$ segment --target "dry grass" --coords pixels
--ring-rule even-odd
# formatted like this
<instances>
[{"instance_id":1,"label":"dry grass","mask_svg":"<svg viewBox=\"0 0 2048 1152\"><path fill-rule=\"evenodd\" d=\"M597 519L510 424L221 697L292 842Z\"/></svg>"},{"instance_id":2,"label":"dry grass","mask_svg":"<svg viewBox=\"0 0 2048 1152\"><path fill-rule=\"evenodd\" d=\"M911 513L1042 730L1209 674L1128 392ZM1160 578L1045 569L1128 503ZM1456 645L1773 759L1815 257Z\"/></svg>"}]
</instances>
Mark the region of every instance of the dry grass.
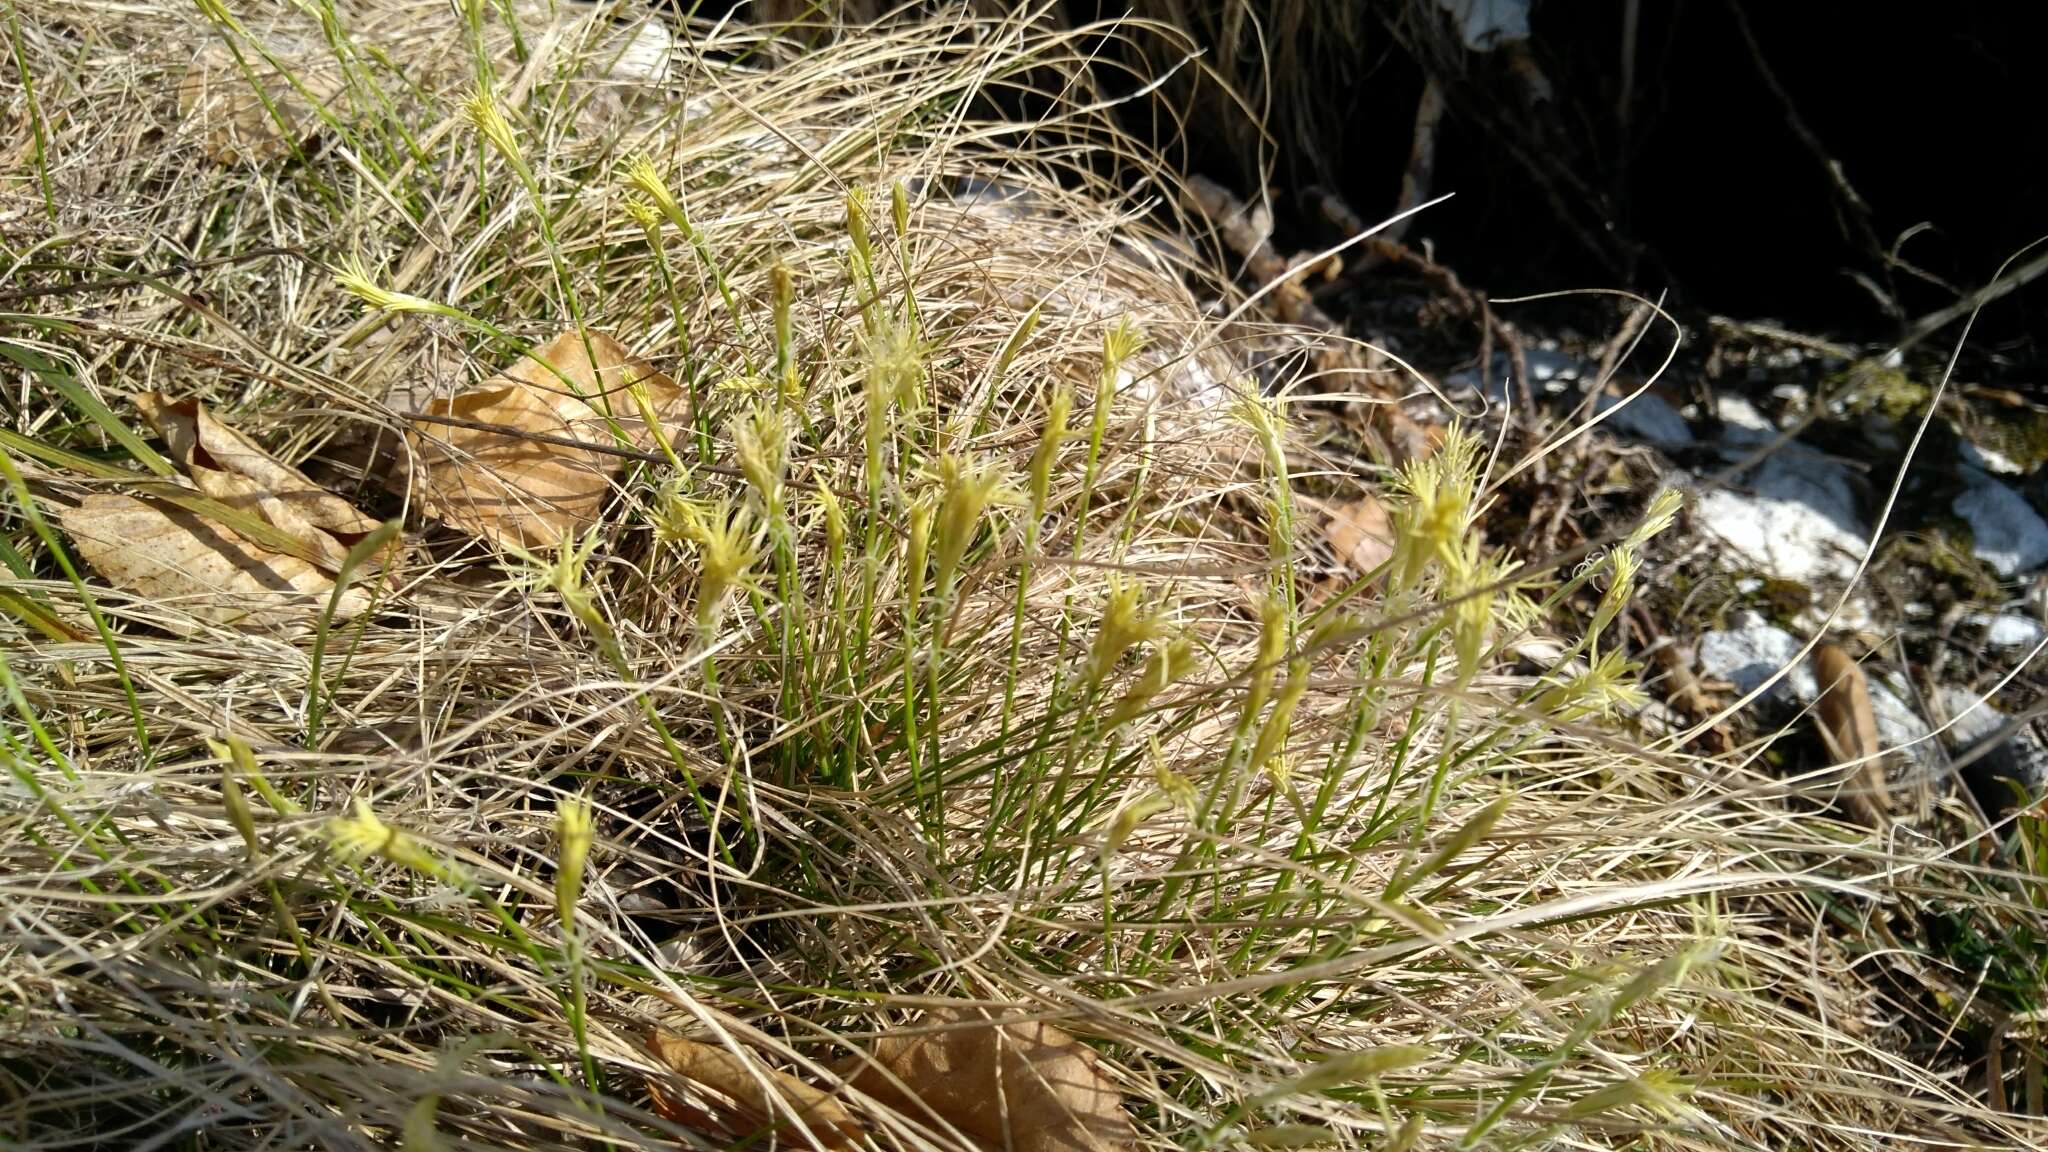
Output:
<instances>
[{"instance_id":1,"label":"dry grass","mask_svg":"<svg viewBox=\"0 0 2048 1152\"><path fill-rule=\"evenodd\" d=\"M1329 602L1324 561L1293 523L1294 479L1326 465L1287 436L1287 403L1248 397L1253 330L1217 327L1200 298L1225 291L1191 245L1155 231L1173 181L1122 137L1085 67L1093 35L994 19L856 36L809 54L739 24L690 25L654 79L607 76L643 11L524 13L516 45L496 7L378 0L224 34L292 48L287 70L345 76L331 119L295 156L216 162L176 106L179 75L222 30L199 7L18 4L4 114L29 130L0 188L10 271L0 291L10 368L6 585L0 931L3 1133L19 1147L721 1147L731 1142L651 1111L645 1032L665 1020L831 1087L829 1067L943 995L1061 1023L1100 1051L1148 1145L1859 1148L2027 1143L2044 1133L1907 1055L1913 1013L1864 982L1837 928L1958 870L1788 808L1735 768L1640 747L1616 715L1509 672L1502 650L1530 620L1514 604L1605 571L1500 574L1464 512L1476 479L1449 464L1416 477L1387 589ZM406 521L402 577L357 624L304 634L233 630L65 573L41 525L103 481L64 471L25 444L135 465L69 384L125 415L124 391L194 396L375 514ZM580 316L702 393L702 441L623 472L585 569L537 575L407 514L393 414L492 372ZM722 607L703 603L710 556L659 531L679 495L745 507L763 555ZM329 274L344 262L465 317L371 312ZM632 156L647 156L700 235L628 209ZM749 412L783 422L787 463L752 479L732 432ZM1416 1045L1408 1067L1340 1084L1309 1071L1333 1053ZM517 164L460 115L481 67L516 136ZM880 1146L953 1146L947 1135L847 1094ZM596 812L581 884L565 882L560 813L579 796ZM1008 477L1011 499L969 517L947 498L982 466ZM1062 387L1074 413L1033 507L1031 465ZM1188 668L1156 694L1131 696L1174 636ZM792 284L786 339L775 324L777 266ZM989 181L1028 192L1028 206L988 201ZM1624 707L1625 679L1580 682Z\"/></svg>"}]
</instances>

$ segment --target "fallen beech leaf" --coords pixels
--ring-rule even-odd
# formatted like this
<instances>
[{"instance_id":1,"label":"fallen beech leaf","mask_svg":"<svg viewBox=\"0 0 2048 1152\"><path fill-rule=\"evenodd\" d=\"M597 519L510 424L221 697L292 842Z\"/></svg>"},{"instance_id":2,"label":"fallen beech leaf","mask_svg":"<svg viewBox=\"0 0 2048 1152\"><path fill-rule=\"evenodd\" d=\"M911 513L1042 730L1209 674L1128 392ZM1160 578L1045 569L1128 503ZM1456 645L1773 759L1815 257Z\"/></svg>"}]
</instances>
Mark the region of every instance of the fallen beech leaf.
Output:
<instances>
[{"instance_id":1,"label":"fallen beech leaf","mask_svg":"<svg viewBox=\"0 0 2048 1152\"><path fill-rule=\"evenodd\" d=\"M252 45L240 46L241 62L224 41L210 41L187 67L178 88L179 117L200 127L200 142L207 156L218 162L269 161L289 154L292 147L308 139L318 124L315 107L328 105L344 90L345 82L331 53L305 42L285 41L264 45L275 65Z\"/></svg>"},{"instance_id":2,"label":"fallen beech leaf","mask_svg":"<svg viewBox=\"0 0 2048 1152\"><path fill-rule=\"evenodd\" d=\"M1813 671L1822 691L1813 710L1822 739L1838 764L1857 763L1841 792L1842 805L1860 822L1877 829L1887 823L1889 804L1881 753L1865 674L1855 660L1835 644L1820 644L1812 654Z\"/></svg>"},{"instance_id":3,"label":"fallen beech leaf","mask_svg":"<svg viewBox=\"0 0 2048 1152\"><path fill-rule=\"evenodd\" d=\"M956 1025L944 1031L882 1038L876 1045L871 1059L849 1064L844 1070L851 1086L911 1118L930 1126L935 1116L994 1152L1108 1152L1136 1147L1136 1133L1125 1112L1122 1099L1090 1048L1048 1022L995 1025L985 1010L961 1007L935 1010L926 1016L925 1025Z\"/></svg>"},{"instance_id":4,"label":"fallen beech leaf","mask_svg":"<svg viewBox=\"0 0 2048 1152\"><path fill-rule=\"evenodd\" d=\"M727 1048L657 1031L649 1042L653 1055L682 1078L718 1094L731 1110L755 1127L772 1125L784 1129L787 1139L802 1139L786 1131L790 1116L827 1148L847 1147L862 1131L850 1113L832 1095L785 1073L765 1068L751 1068ZM701 1126L710 1115L671 1098L651 1083L656 1109L673 1121Z\"/></svg>"},{"instance_id":5,"label":"fallen beech leaf","mask_svg":"<svg viewBox=\"0 0 2048 1152\"><path fill-rule=\"evenodd\" d=\"M123 495L94 494L63 515L62 521L80 556L111 583L165 607L209 623L258 628L285 628L312 623L323 609L335 586L332 577L302 559L265 550L238 534L183 509ZM346 588L336 608L335 619L345 620L364 611L370 601L359 589Z\"/></svg>"},{"instance_id":6,"label":"fallen beech leaf","mask_svg":"<svg viewBox=\"0 0 2048 1152\"><path fill-rule=\"evenodd\" d=\"M687 403L672 379L630 355L614 338L590 331L587 342L569 330L534 352L546 365L527 357L480 387L427 405L425 412L526 434L414 420L411 438L421 461L414 478L425 509L458 529L499 543L531 548L552 545L595 520L623 459L613 454L532 438L537 436L610 446L617 444L609 422L589 401L608 403L613 418L633 448L651 452L658 444L628 392L627 384L643 381L657 420L671 428L681 422Z\"/></svg>"},{"instance_id":7,"label":"fallen beech leaf","mask_svg":"<svg viewBox=\"0 0 2048 1152\"><path fill-rule=\"evenodd\" d=\"M1336 559L1360 575L1368 574L1392 556L1394 544L1394 533L1387 510L1375 496L1368 494L1357 500L1331 506L1327 531L1329 542Z\"/></svg>"},{"instance_id":8,"label":"fallen beech leaf","mask_svg":"<svg viewBox=\"0 0 2048 1152\"><path fill-rule=\"evenodd\" d=\"M171 457L183 467L201 492L229 507L261 518L310 550L326 570L339 571L349 547L377 528L379 523L293 468L275 459L242 434L219 422L197 400L171 401L158 391L134 396L134 403L165 441Z\"/></svg>"}]
</instances>

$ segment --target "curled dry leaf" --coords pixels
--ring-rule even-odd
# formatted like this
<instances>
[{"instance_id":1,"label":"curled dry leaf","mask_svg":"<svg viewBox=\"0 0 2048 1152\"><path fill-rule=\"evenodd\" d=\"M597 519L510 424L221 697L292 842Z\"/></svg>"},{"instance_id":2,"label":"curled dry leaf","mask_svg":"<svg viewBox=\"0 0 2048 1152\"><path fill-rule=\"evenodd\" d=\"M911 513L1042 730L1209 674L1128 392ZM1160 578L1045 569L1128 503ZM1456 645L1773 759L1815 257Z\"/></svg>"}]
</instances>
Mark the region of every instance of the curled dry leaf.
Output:
<instances>
[{"instance_id":1,"label":"curled dry leaf","mask_svg":"<svg viewBox=\"0 0 2048 1152\"><path fill-rule=\"evenodd\" d=\"M747 1129L773 1126L784 1130L786 1138L802 1141L801 1135L787 1132L791 1118L826 1148L847 1147L861 1132L860 1126L838 1101L826 1092L785 1073L748 1064L724 1047L657 1031L649 1043L653 1055L682 1078L721 1097L720 1106L740 1119ZM701 1127L711 1115L665 1095L658 1084L650 1084L657 1111L677 1122Z\"/></svg>"},{"instance_id":2,"label":"curled dry leaf","mask_svg":"<svg viewBox=\"0 0 2048 1152\"><path fill-rule=\"evenodd\" d=\"M1105 1152L1136 1147L1136 1133L1124 1110L1122 1097L1087 1046L1050 1023L1031 1022L997 1025L985 1010L963 1006L934 1010L923 1025L944 1030L882 1038L869 1059L850 1063L842 1070L851 1086L914 1120L933 1127L935 1117L994 1152Z\"/></svg>"},{"instance_id":3,"label":"curled dry leaf","mask_svg":"<svg viewBox=\"0 0 2048 1152\"><path fill-rule=\"evenodd\" d=\"M1392 556L1394 548L1394 532L1388 512L1375 495L1367 494L1357 500L1334 505L1329 508L1328 539L1335 558L1360 576L1369 573Z\"/></svg>"},{"instance_id":4,"label":"curled dry leaf","mask_svg":"<svg viewBox=\"0 0 2048 1152\"><path fill-rule=\"evenodd\" d=\"M154 390L134 397L137 408L164 440L172 458L183 467L201 492L229 507L257 516L307 548L321 567L331 572L340 570L350 547L378 527L378 522L321 487L294 468L275 459L242 434L218 421L197 400L172 401Z\"/></svg>"},{"instance_id":5,"label":"curled dry leaf","mask_svg":"<svg viewBox=\"0 0 2048 1152\"><path fill-rule=\"evenodd\" d=\"M63 515L62 521L80 556L111 583L180 614L215 624L270 629L310 624L322 612L334 588L334 578L303 559L262 549L237 533L180 508L124 495L94 494ZM345 590L336 608L336 619L350 619L368 607L368 597L355 586Z\"/></svg>"},{"instance_id":6,"label":"curled dry leaf","mask_svg":"<svg viewBox=\"0 0 2048 1152\"><path fill-rule=\"evenodd\" d=\"M609 447L618 444L614 424L632 449L652 452L659 444L628 391L628 384L643 383L657 421L671 430L687 419L687 401L673 380L632 356L611 336L591 331L586 339L568 330L480 387L428 404L424 413L464 422L453 425L415 419L410 438L418 458L414 487L427 510L462 531L499 543L529 548L550 546L596 520L622 457L562 441Z\"/></svg>"},{"instance_id":7,"label":"curled dry leaf","mask_svg":"<svg viewBox=\"0 0 2048 1152\"><path fill-rule=\"evenodd\" d=\"M1840 794L1844 808L1862 824L1881 829L1888 820L1889 800L1867 679L1857 662L1835 644L1820 644L1812 655L1813 670L1821 692L1814 709L1817 726L1826 745L1838 764L1855 764Z\"/></svg>"},{"instance_id":8,"label":"curled dry leaf","mask_svg":"<svg viewBox=\"0 0 2048 1152\"><path fill-rule=\"evenodd\" d=\"M294 40L264 44L264 52L249 44L240 45L240 61L225 41L213 40L190 62L178 86L179 117L195 127L206 155L219 163L264 162L288 155L293 147L309 138L319 123L315 110L332 102L346 86L334 56L320 46Z\"/></svg>"}]
</instances>

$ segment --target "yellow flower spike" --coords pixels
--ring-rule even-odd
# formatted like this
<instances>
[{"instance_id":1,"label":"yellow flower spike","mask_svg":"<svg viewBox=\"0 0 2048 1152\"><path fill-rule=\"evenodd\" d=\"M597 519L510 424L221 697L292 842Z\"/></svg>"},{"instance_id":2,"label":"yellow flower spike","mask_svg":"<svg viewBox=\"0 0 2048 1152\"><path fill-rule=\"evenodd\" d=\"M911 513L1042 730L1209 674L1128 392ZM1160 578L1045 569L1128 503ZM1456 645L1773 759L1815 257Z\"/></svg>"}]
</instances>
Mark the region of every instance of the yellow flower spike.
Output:
<instances>
[{"instance_id":1,"label":"yellow flower spike","mask_svg":"<svg viewBox=\"0 0 2048 1152\"><path fill-rule=\"evenodd\" d=\"M906 321L886 317L877 321L866 341L866 384L870 417L881 411L877 406L897 405L914 412L920 405L924 372L924 359L913 326Z\"/></svg>"},{"instance_id":2,"label":"yellow flower spike","mask_svg":"<svg viewBox=\"0 0 2048 1152\"><path fill-rule=\"evenodd\" d=\"M595 593L588 583L588 564L600 537L595 528L580 539L573 536L564 538L549 556L544 558L512 545L507 546L522 566L511 575L514 587L532 590L544 589L554 592L577 620L596 633L607 633L608 626L596 604Z\"/></svg>"},{"instance_id":3,"label":"yellow flower spike","mask_svg":"<svg viewBox=\"0 0 2048 1152\"><path fill-rule=\"evenodd\" d=\"M1604 717L1641 708L1647 701L1647 696L1634 682L1635 665L1626 661L1619 650L1611 650L1593 659L1587 670L1569 680L1553 684L1537 696L1535 709L1563 722L1596 715Z\"/></svg>"},{"instance_id":4,"label":"yellow flower spike","mask_svg":"<svg viewBox=\"0 0 2048 1152\"><path fill-rule=\"evenodd\" d=\"M760 404L738 418L733 427L732 435L741 472L760 500L770 520L777 519L783 506L784 476L787 463L788 431L780 409L773 404Z\"/></svg>"},{"instance_id":5,"label":"yellow flower spike","mask_svg":"<svg viewBox=\"0 0 2048 1152\"><path fill-rule=\"evenodd\" d=\"M663 218L661 213L651 205L637 200L628 200L623 203L623 209L629 218L650 234L657 233Z\"/></svg>"},{"instance_id":6,"label":"yellow flower spike","mask_svg":"<svg viewBox=\"0 0 2048 1152\"><path fill-rule=\"evenodd\" d=\"M1309 662L1303 658L1290 661L1289 673L1271 712L1258 734L1251 760L1253 766L1265 771L1279 759L1291 732L1292 716L1308 687Z\"/></svg>"},{"instance_id":7,"label":"yellow flower spike","mask_svg":"<svg viewBox=\"0 0 2048 1152\"><path fill-rule=\"evenodd\" d=\"M1142 589L1135 583L1116 582L1112 584L1104 604L1101 621L1085 665L1085 675L1088 682L1098 684L1109 677L1125 653L1138 644L1152 642L1165 634L1168 625L1155 613L1142 604Z\"/></svg>"},{"instance_id":8,"label":"yellow flower spike","mask_svg":"<svg viewBox=\"0 0 2048 1152\"><path fill-rule=\"evenodd\" d=\"M1252 391L1235 398L1230 413L1256 435L1266 456L1268 470L1275 475L1284 475L1286 471L1284 436L1286 417L1281 402L1276 398L1267 398Z\"/></svg>"},{"instance_id":9,"label":"yellow flower spike","mask_svg":"<svg viewBox=\"0 0 2048 1152\"><path fill-rule=\"evenodd\" d=\"M560 806L557 815L557 836L560 846L560 856L557 868L555 890L557 915L565 930L573 930L576 907L580 899L584 870L594 839L594 821L593 810L588 800L580 797L564 801Z\"/></svg>"},{"instance_id":10,"label":"yellow flower spike","mask_svg":"<svg viewBox=\"0 0 2048 1152\"><path fill-rule=\"evenodd\" d=\"M943 597L950 593L962 558L976 537L983 517L992 506L1018 503L1019 498L996 465L949 454L941 458L936 469L940 490L939 503L934 526L936 594Z\"/></svg>"},{"instance_id":11,"label":"yellow flower spike","mask_svg":"<svg viewBox=\"0 0 2048 1152\"><path fill-rule=\"evenodd\" d=\"M1256 717L1270 696L1272 680L1287 649L1288 637L1288 604L1278 594L1269 594L1261 599L1259 606L1261 629L1254 665L1250 672L1250 681L1245 715Z\"/></svg>"},{"instance_id":12,"label":"yellow flower spike","mask_svg":"<svg viewBox=\"0 0 2048 1152\"><path fill-rule=\"evenodd\" d=\"M1497 558L1483 558L1477 555L1480 546L1476 539L1468 539L1448 558L1443 592L1460 687L1468 682L1477 671L1491 637L1497 616L1496 605L1501 590L1491 587L1505 580L1519 565Z\"/></svg>"},{"instance_id":13,"label":"yellow flower spike","mask_svg":"<svg viewBox=\"0 0 2048 1152\"><path fill-rule=\"evenodd\" d=\"M920 499L911 507L909 529L903 578L905 586L907 614L914 615L923 591L927 569L930 534L935 510L928 499Z\"/></svg>"},{"instance_id":14,"label":"yellow flower spike","mask_svg":"<svg viewBox=\"0 0 2048 1152\"><path fill-rule=\"evenodd\" d=\"M693 229L686 212L650 158L641 153L629 159L624 172L627 185L642 195L686 237L692 235Z\"/></svg>"},{"instance_id":15,"label":"yellow flower spike","mask_svg":"<svg viewBox=\"0 0 2048 1152\"><path fill-rule=\"evenodd\" d=\"M994 370L994 375L998 380L1006 374L1016 357L1033 335L1041 319L1043 302L1033 305L1023 318L1016 330L1005 344L997 359Z\"/></svg>"},{"instance_id":16,"label":"yellow flower spike","mask_svg":"<svg viewBox=\"0 0 2048 1152\"><path fill-rule=\"evenodd\" d=\"M1164 794L1152 793L1140 797L1120 807L1112 816L1108 823L1100 853L1100 861L1105 867L1140 824L1154 815L1173 810L1177 804Z\"/></svg>"},{"instance_id":17,"label":"yellow flower spike","mask_svg":"<svg viewBox=\"0 0 2048 1152\"><path fill-rule=\"evenodd\" d=\"M523 181L530 185L532 180L514 130L488 89L480 86L461 106L465 118L518 173Z\"/></svg>"},{"instance_id":18,"label":"yellow flower spike","mask_svg":"<svg viewBox=\"0 0 2048 1152\"><path fill-rule=\"evenodd\" d=\"M376 284L360 261L352 258L343 262L334 272L335 279L341 287L377 310L390 313L417 313L436 314L458 319L462 318L462 313L448 305L418 296L386 289Z\"/></svg>"},{"instance_id":19,"label":"yellow flower spike","mask_svg":"<svg viewBox=\"0 0 2048 1152\"><path fill-rule=\"evenodd\" d=\"M1666 1120L1678 1118L1686 1109L1682 1099L1693 1091L1692 1083L1666 1070L1651 1068L1638 1077L1616 1083L1583 1097L1569 1105L1565 1113L1567 1120L1577 1120L1628 1107L1637 1107Z\"/></svg>"},{"instance_id":20,"label":"yellow flower spike","mask_svg":"<svg viewBox=\"0 0 2048 1152\"><path fill-rule=\"evenodd\" d=\"M1640 558L1633 545L1625 541L1610 552L1608 560L1610 570L1608 584L1595 611L1586 635L1589 643L1596 643L1599 636L1617 617L1633 595L1635 580L1640 567Z\"/></svg>"},{"instance_id":21,"label":"yellow flower spike","mask_svg":"<svg viewBox=\"0 0 2048 1152\"><path fill-rule=\"evenodd\" d=\"M1105 332L1103 339L1103 372L1106 385L1114 390L1117 375L1126 361L1137 354L1143 347L1145 342L1134 321L1127 315Z\"/></svg>"},{"instance_id":22,"label":"yellow flower spike","mask_svg":"<svg viewBox=\"0 0 2048 1152\"><path fill-rule=\"evenodd\" d=\"M853 252L857 262L855 270L857 274L864 274L872 268L872 243L867 220L867 195L864 188L855 187L848 190L845 203L845 225L850 237Z\"/></svg>"},{"instance_id":23,"label":"yellow flower spike","mask_svg":"<svg viewBox=\"0 0 2048 1152\"><path fill-rule=\"evenodd\" d=\"M906 186L899 180L892 186L891 199L892 214L899 244L908 236L910 209Z\"/></svg>"},{"instance_id":24,"label":"yellow flower spike","mask_svg":"<svg viewBox=\"0 0 2048 1152\"><path fill-rule=\"evenodd\" d=\"M756 586L752 569L762 555L748 510L722 498L714 504L692 499L673 489L664 491L663 504L656 527L659 538L690 543L698 553L699 565L697 616L701 625L715 623L730 592Z\"/></svg>"},{"instance_id":25,"label":"yellow flower spike","mask_svg":"<svg viewBox=\"0 0 2048 1152\"><path fill-rule=\"evenodd\" d=\"M1649 540L1669 528L1683 504L1683 493L1677 488L1663 488L1654 495L1645 511L1642 521L1628 536L1625 542L1629 548L1638 549Z\"/></svg>"},{"instance_id":26,"label":"yellow flower spike","mask_svg":"<svg viewBox=\"0 0 2048 1152\"><path fill-rule=\"evenodd\" d=\"M1176 636L1163 645L1155 646L1136 679L1113 708L1106 722L1106 727L1113 729L1136 717L1161 693L1187 675L1193 668L1195 650L1193 641L1185 636Z\"/></svg>"},{"instance_id":27,"label":"yellow flower spike","mask_svg":"<svg viewBox=\"0 0 2048 1152\"><path fill-rule=\"evenodd\" d=\"M1069 437L1069 424L1073 403L1072 385L1062 381L1055 384L1046 397L1041 437L1030 463L1030 492L1031 508L1042 513L1048 499L1051 471L1062 445Z\"/></svg>"},{"instance_id":28,"label":"yellow flower spike","mask_svg":"<svg viewBox=\"0 0 2048 1152\"><path fill-rule=\"evenodd\" d=\"M828 484L820 484L817 489L816 501L824 517L828 548L828 560L831 569L836 570L843 555L848 529L846 514L841 500Z\"/></svg>"},{"instance_id":29,"label":"yellow flower spike","mask_svg":"<svg viewBox=\"0 0 2048 1152\"><path fill-rule=\"evenodd\" d=\"M1431 562L1449 565L1458 555L1472 522L1480 467L1479 442L1455 425L1436 454L1409 464L1398 473L1392 486L1397 499L1393 517L1396 530L1396 558L1389 590L1397 591L1412 586Z\"/></svg>"},{"instance_id":30,"label":"yellow flower spike","mask_svg":"<svg viewBox=\"0 0 2048 1152\"><path fill-rule=\"evenodd\" d=\"M1184 776L1167 766L1156 737L1148 737L1148 758L1152 766L1154 779L1163 794L1169 797L1180 810L1188 812L1196 811L1199 801L1199 795L1193 783Z\"/></svg>"},{"instance_id":31,"label":"yellow flower spike","mask_svg":"<svg viewBox=\"0 0 2048 1152\"><path fill-rule=\"evenodd\" d=\"M350 815L330 818L325 827L325 835L337 856L348 863L358 863L373 857L382 858L418 874L435 879L450 879L450 868L406 833L383 822L365 800L356 798Z\"/></svg>"}]
</instances>

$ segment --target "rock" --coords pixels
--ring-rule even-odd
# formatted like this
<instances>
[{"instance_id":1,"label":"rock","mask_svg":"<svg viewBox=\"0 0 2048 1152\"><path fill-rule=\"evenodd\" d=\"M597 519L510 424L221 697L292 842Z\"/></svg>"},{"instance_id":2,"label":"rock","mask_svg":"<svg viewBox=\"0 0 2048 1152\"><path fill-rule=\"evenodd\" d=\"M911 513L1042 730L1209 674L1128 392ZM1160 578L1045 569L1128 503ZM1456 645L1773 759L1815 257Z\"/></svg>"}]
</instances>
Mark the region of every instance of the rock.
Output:
<instances>
[{"instance_id":1,"label":"rock","mask_svg":"<svg viewBox=\"0 0 2048 1152\"><path fill-rule=\"evenodd\" d=\"M1776 437L1778 430L1753 404L1740 396L1724 395L1717 398L1716 411L1722 425L1720 440L1724 445L1735 447L1747 447L1770 441Z\"/></svg>"},{"instance_id":2,"label":"rock","mask_svg":"<svg viewBox=\"0 0 2048 1152\"><path fill-rule=\"evenodd\" d=\"M627 37L613 35L599 51L612 56L609 74L614 79L649 85L665 85L671 80L673 61L676 51L675 40L665 20L657 17L642 23Z\"/></svg>"},{"instance_id":3,"label":"rock","mask_svg":"<svg viewBox=\"0 0 2048 1152\"><path fill-rule=\"evenodd\" d=\"M1756 568L1771 576L1810 585L1823 580L1846 581L1853 577L1868 546L1867 531L1857 511L1847 467L1813 455L1776 453L1738 481L1747 491L1720 489L1701 493L1692 510L1693 523L1700 531L1725 543Z\"/></svg>"},{"instance_id":4,"label":"rock","mask_svg":"<svg viewBox=\"0 0 2048 1152\"><path fill-rule=\"evenodd\" d=\"M1986 643L1994 647L2005 648L2032 647L2048 636L2048 626L2030 617L2017 613L1974 613L1965 618L1968 622L1984 629Z\"/></svg>"},{"instance_id":5,"label":"rock","mask_svg":"<svg viewBox=\"0 0 2048 1152\"><path fill-rule=\"evenodd\" d=\"M1650 392L1644 392L1631 400L1603 393L1595 396L1594 413L1605 416L1601 426L1619 434L1654 443L1671 444L1686 444L1694 441L1692 432L1682 415L1666 400Z\"/></svg>"},{"instance_id":6,"label":"rock","mask_svg":"<svg viewBox=\"0 0 2048 1152\"><path fill-rule=\"evenodd\" d=\"M1705 633L1696 645L1696 674L1702 678L1728 681L1740 694L1748 694L1796 658L1804 643L1790 633L1767 623L1753 613L1743 613L1735 628ZM1770 693L1786 703L1803 703L1815 698L1818 690L1813 676L1802 660Z\"/></svg>"},{"instance_id":7,"label":"rock","mask_svg":"<svg viewBox=\"0 0 2048 1152\"><path fill-rule=\"evenodd\" d=\"M1928 743L1931 728L1907 701L1894 682L1872 668L1868 686L1880 746L1887 750L1899 752L1915 760L1924 762L1930 759L1932 750Z\"/></svg>"},{"instance_id":8,"label":"rock","mask_svg":"<svg viewBox=\"0 0 2048 1152\"><path fill-rule=\"evenodd\" d=\"M1953 512L1969 524L1973 537L1973 553L2003 577L2009 578L2048 564L2048 524L2016 491L1982 473L1966 469L1969 486L1953 500Z\"/></svg>"},{"instance_id":9,"label":"rock","mask_svg":"<svg viewBox=\"0 0 2048 1152\"><path fill-rule=\"evenodd\" d=\"M2025 469L2009 457L1991 448L1979 446L1967 440L1962 440L1959 446L1959 454L1963 462L1988 473L2012 476L2024 475Z\"/></svg>"},{"instance_id":10,"label":"rock","mask_svg":"<svg viewBox=\"0 0 2048 1152\"><path fill-rule=\"evenodd\" d=\"M1796 659L1804 643L1793 634L1768 623L1753 613L1744 613L1731 629L1703 634L1696 649L1696 674L1703 679L1728 680L1744 696ZM1931 730L1898 688L1875 668L1867 666L1872 710L1881 747L1919 759L1926 752L1923 743ZM1763 697L1777 706L1791 708L1809 707L1818 696L1818 685L1808 662L1802 660Z\"/></svg>"},{"instance_id":11,"label":"rock","mask_svg":"<svg viewBox=\"0 0 2048 1152\"><path fill-rule=\"evenodd\" d=\"M1960 775L1987 812L1995 816L2042 795L2048 788L2048 749L2029 725L2021 725L2001 740L2008 718L1977 693L1955 686L1946 686L1941 690L1943 704L1952 721L1943 734L1959 762Z\"/></svg>"}]
</instances>

